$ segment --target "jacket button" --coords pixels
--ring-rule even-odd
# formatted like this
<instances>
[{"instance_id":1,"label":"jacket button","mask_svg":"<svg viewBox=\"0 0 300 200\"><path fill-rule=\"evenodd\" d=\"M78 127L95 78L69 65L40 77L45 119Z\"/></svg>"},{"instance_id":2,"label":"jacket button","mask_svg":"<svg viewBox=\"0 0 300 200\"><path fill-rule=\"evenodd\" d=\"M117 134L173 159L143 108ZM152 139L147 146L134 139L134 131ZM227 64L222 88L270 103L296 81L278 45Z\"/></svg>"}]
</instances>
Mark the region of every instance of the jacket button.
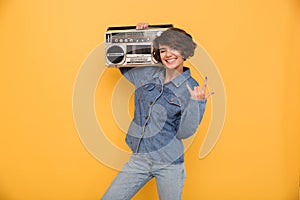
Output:
<instances>
[{"instance_id":1,"label":"jacket button","mask_svg":"<svg viewBox=\"0 0 300 200\"><path fill-rule=\"evenodd\" d=\"M145 116L146 121L148 118L148 116Z\"/></svg>"},{"instance_id":2,"label":"jacket button","mask_svg":"<svg viewBox=\"0 0 300 200\"><path fill-rule=\"evenodd\" d=\"M150 104L151 105L154 103L151 101Z\"/></svg>"}]
</instances>

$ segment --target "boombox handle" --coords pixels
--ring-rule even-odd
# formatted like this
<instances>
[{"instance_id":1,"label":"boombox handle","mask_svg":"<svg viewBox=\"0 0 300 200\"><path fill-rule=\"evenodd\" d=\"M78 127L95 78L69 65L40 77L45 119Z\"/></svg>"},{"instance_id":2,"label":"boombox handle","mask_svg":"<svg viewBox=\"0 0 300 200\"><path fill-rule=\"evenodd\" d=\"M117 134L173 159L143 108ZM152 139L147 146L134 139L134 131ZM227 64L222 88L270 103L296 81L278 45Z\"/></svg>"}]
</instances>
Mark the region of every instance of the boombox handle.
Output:
<instances>
[{"instance_id":1,"label":"boombox handle","mask_svg":"<svg viewBox=\"0 0 300 200\"><path fill-rule=\"evenodd\" d=\"M107 31L116 30L125 30L136 29L136 26L120 26L116 27L109 27L108 26ZM169 28L173 27L173 24L162 24L160 25L150 25L147 27L152 28Z\"/></svg>"}]
</instances>

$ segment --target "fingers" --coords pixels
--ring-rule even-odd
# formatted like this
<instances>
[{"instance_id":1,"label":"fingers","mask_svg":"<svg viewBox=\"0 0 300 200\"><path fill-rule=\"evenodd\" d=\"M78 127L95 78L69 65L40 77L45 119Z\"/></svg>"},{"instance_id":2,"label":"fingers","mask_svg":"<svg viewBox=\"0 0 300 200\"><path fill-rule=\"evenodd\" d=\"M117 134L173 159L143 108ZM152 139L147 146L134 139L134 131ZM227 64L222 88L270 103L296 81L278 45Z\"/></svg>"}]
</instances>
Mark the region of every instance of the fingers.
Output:
<instances>
[{"instance_id":1,"label":"fingers","mask_svg":"<svg viewBox=\"0 0 300 200\"><path fill-rule=\"evenodd\" d=\"M202 91L198 86L195 86L192 90L188 83L187 82L186 86L190 94L192 99L201 100L199 99L204 99L205 97L205 96Z\"/></svg>"},{"instance_id":2,"label":"fingers","mask_svg":"<svg viewBox=\"0 0 300 200\"><path fill-rule=\"evenodd\" d=\"M192 99L196 99L197 100L201 99L201 91L199 87L195 86L193 90L191 88L187 82L186 86L190 94Z\"/></svg>"},{"instance_id":3,"label":"fingers","mask_svg":"<svg viewBox=\"0 0 300 200\"><path fill-rule=\"evenodd\" d=\"M206 76L204 82L204 83L202 87L202 91L205 96L205 100L206 99L212 95L215 94L215 93L216 92L212 91L205 95L207 86L207 82L208 78Z\"/></svg>"},{"instance_id":4,"label":"fingers","mask_svg":"<svg viewBox=\"0 0 300 200\"><path fill-rule=\"evenodd\" d=\"M200 100L201 99L205 99L205 90L201 89L200 88L199 86L195 86L194 89L194 91L196 99Z\"/></svg>"},{"instance_id":5,"label":"fingers","mask_svg":"<svg viewBox=\"0 0 300 200\"><path fill-rule=\"evenodd\" d=\"M194 89L195 92L197 96L199 96L203 93L203 89L202 91L199 86L195 86Z\"/></svg>"},{"instance_id":6,"label":"fingers","mask_svg":"<svg viewBox=\"0 0 300 200\"><path fill-rule=\"evenodd\" d=\"M193 94L193 91L187 82L186 86L188 90L192 97Z\"/></svg>"},{"instance_id":7,"label":"fingers","mask_svg":"<svg viewBox=\"0 0 300 200\"><path fill-rule=\"evenodd\" d=\"M209 92L206 96L205 94L205 99L206 99L210 96L214 94L213 90L212 92Z\"/></svg>"},{"instance_id":8,"label":"fingers","mask_svg":"<svg viewBox=\"0 0 300 200\"><path fill-rule=\"evenodd\" d=\"M191 96L191 98L198 100L205 99L206 99L215 93L212 91L207 94L206 95L207 81L207 77L205 77L204 83L202 87L196 86L192 89L191 88L187 82L186 86Z\"/></svg>"},{"instance_id":9,"label":"fingers","mask_svg":"<svg viewBox=\"0 0 300 200\"><path fill-rule=\"evenodd\" d=\"M207 83L207 77L205 77L204 83L202 87L202 90L205 91L206 91Z\"/></svg>"},{"instance_id":10,"label":"fingers","mask_svg":"<svg viewBox=\"0 0 300 200\"><path fill-rule=\"evenodd\" d=\"M141 22L137 24L136 27L137 30L146 29L148 29L149 25L148 23Z\"/></svg>"}]
</instances>

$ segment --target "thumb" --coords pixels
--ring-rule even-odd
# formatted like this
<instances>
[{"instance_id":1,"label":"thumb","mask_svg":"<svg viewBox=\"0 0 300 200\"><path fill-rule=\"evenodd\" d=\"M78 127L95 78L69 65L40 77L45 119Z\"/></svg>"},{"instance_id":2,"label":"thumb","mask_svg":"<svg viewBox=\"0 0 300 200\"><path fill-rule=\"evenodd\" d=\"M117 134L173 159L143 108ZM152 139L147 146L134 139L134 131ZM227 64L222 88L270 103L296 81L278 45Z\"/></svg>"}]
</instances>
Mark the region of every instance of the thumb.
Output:
<instances>
[{"instance_id":1,"label":"thumb","mask_svg":"<svg viewBox=\"0 0 300 200\"><path fill-rule=\"evenodd\" d=\"M188 90L191 95L193 94L193 91L187 82L186 85L186 86Z\"/></svg>"}]
</instances>

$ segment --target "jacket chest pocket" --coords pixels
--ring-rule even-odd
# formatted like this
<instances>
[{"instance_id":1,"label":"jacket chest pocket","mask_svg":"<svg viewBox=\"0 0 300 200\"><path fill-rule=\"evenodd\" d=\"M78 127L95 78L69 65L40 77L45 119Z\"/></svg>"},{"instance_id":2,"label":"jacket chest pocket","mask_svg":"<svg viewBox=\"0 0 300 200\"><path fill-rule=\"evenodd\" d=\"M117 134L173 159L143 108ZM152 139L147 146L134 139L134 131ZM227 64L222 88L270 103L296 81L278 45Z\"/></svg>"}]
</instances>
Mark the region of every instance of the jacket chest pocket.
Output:
<instances>
[{"instance_id":1,"label":"jacket chest pocket","mask_svg":"<svg viewBox=\"0 0 300 200\"><path fill-rule=\"evenodd\" d=\"M155 84L153 83L149 83L144 85L143 85L139 88L137 89L138 91L137 90L138 94L138 99L143 101L149 98L154 95L153 92L154 94Z\"/></svg>"},{"instance_id":2,"label":"jacket chest pocket","mask_svg":"<svg viewBox=\"0 0 300 200\"><path fill-rule=\"evenodd\" d=\"M147 84L146 84L140 87L144 88L142 89L146 91L151 91L155 88L155 84L153 83L149 83Z\"/></svg>"},{"instance_id":3,"label":"jacket chest pocket","mask_svg":"<svg viewBox=\"0 0 300 200\"><path fill-rule=\"evenodd\" d=\"M164 99L166 103L165 102L165 107L167 111L167 113L168 113L172 115L173 115L181 113L181 104L179 99L173 94L168 94L164 96Z\"/></svg>"}]
</instances>

